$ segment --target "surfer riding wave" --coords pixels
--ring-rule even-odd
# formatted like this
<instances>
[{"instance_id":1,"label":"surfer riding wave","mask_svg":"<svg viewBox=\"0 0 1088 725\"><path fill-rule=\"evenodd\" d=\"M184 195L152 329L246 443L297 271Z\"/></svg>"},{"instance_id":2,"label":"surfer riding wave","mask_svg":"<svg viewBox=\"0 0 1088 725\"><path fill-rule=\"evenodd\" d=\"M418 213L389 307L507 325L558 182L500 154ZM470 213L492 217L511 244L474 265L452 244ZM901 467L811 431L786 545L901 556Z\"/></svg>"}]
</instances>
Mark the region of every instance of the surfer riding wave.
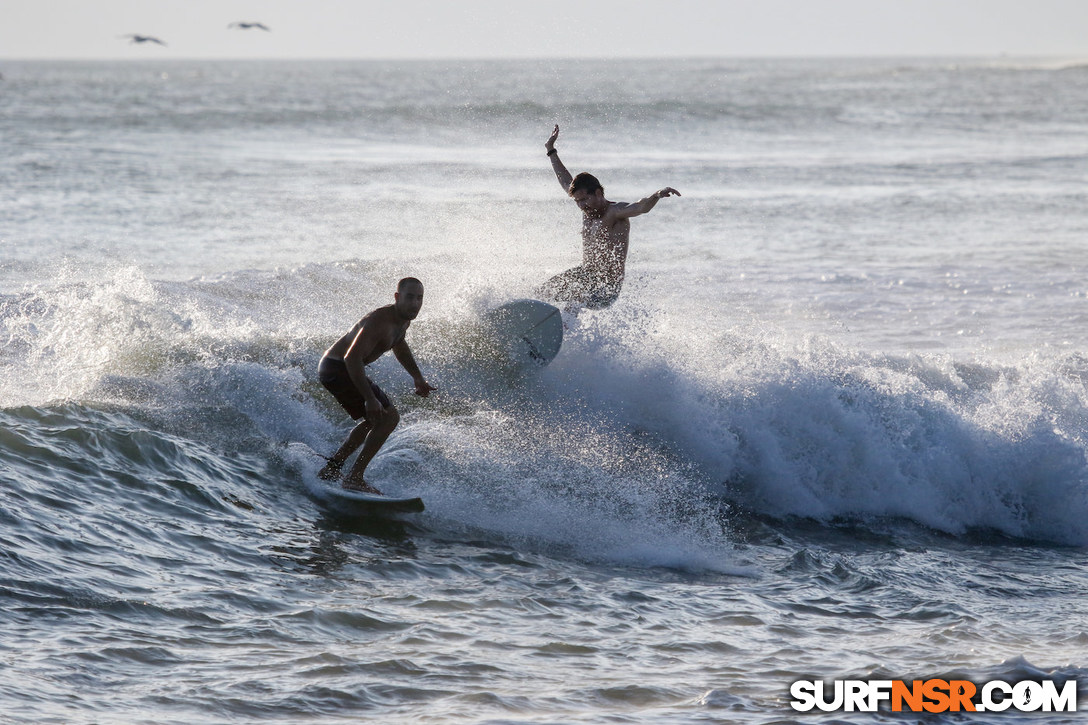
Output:
<instances>
[{"instance_id":1,"label":"surfer riding wave","mask_svg":"<svg viewBox=\"0 0 1088 725\"><path fill-rule=\"evenodd\" d=\"M398 283L394 304L378 308L365 316L325 352L319 365L319 379L355 421L362 418L319 474L323 480L338 480L346 460L361 446L359 457L342 484L345 489L380 494L379 490L365 481L364 474L367 466L399 423L400 417L396 408L382 391L366 375L366 366L390 350L413 379L417 396L426 397L435 389L423 377L404 338L408 328L421 310L424 288L417 278L407 277Z\"/></svg>"},{"instance_id":2,"label":"surfer riding wave","mask_svg":"<svg viewBox=\"0 0 1088 725\"><path fill-rule=\"evenodd\" d=\"M549 279L537 290L537 294L552 301L580 304L593 310L610 306L618 297L623 283L629 243L630 218L651 211L660 199L680 194L676 189L665 187L634 203L608 201L604 195L604 188L596 177L584 171L573 177L560 159L555 144L560 134L558 124L544 145L558 181L583 212L582 238L583 242L583 263Z\"/></svg>"}]
</instances>

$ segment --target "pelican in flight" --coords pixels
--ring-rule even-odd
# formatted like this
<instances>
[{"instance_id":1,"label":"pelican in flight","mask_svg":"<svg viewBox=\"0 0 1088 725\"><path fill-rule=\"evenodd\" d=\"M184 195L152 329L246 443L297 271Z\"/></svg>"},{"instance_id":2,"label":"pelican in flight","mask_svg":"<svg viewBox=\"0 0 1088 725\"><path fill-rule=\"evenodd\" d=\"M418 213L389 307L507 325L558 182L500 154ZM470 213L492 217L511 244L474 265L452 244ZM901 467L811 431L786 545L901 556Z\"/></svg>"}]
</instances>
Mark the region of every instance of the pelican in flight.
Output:
<instances>
[{"instance_id":1,"label":"pelican in flight","mask_svg":"<svg viewBox=\"0 0 1088 725\"><path fill-rule=\"evenodd\" d=\"M131 43L145 43L150 42L165 46L168 44L155 37L135 34L128 34L130 35L118 36L122 38L131 38Z\"/></svg>"},{"instance_id":2,"label":"pelican in flight","mask_svg":"<svg viewBox=\"0 0 1088 725\"><path fill-rule=\"evenodd\" d=\"M228 28L237 28L245 30L256 28L266 31L270 31L271 30L260 22L234 22L228 25Z\"/></svg>"}]
</instances>

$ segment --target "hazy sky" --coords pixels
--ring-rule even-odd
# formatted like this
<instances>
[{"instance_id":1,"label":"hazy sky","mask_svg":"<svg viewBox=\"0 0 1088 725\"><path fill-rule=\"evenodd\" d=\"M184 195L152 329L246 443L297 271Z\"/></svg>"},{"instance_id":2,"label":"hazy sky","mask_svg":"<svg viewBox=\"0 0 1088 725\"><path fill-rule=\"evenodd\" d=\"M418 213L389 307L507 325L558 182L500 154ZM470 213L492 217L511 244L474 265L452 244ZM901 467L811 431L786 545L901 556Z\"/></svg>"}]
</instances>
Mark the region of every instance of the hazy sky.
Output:
<instances>
[{"instance_id":1,"label":"hazy sky","mask_svg":"<svg viewBox=\"0 0 1088 725\"><path fill-rule=\"evenodd\" d=\"M0 58L402 58L930 55L1088 57L1088 0L575 0L380 0L0 0ZM157 36L169 45L133 44L118 36L134 33ZM272 31L226 29L234 21L262 21Z\"/></svg>"}]
</instances>

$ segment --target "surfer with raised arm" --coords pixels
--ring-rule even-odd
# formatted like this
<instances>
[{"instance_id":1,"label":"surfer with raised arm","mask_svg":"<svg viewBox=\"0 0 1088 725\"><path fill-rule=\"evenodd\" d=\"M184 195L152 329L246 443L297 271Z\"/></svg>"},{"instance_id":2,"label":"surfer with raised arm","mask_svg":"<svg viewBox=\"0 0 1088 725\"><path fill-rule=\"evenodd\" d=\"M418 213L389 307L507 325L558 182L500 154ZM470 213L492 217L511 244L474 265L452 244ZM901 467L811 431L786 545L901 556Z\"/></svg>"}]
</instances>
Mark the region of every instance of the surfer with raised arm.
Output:
<instances>
[{"instance_id":1,"label":"surfer with raised arm","mask_svg":"<svg viewBox=\"0 0 1088 725\"><path fill-rule=\"evenodd\" d=\"M405 339L408 328L421 309L424 291L422 283L417 278L407 277L398 283L394 304L381 307L369 313L325 352L319 364L319 379L355 421L361 420L319 474L323 480L337 480L348 458L362 445L362 450L356 462L342 483L344 489L380 494L381 492L364 480L365 469L400 421L398 411L381 389L368 378L365 367L390 350L413 379L416 394L425 398L435 389L423 377Z\"/></svg>"},{"instance_id":2,"label":"surfer with raised arm","mask_svg":"<svg viewBox=\"0 0 1088 725\"><path fill-rule=\"evenodd\" d=\"M608 201L604 196L604 189L596 177L584 172L573 177L559 158L555 144L560 134L557 124L545 144L546 151L559 182L583 212L582 238L583 242L583 263L554 277L543 284L537 292L555 301L579 303L590 309L607 308L617 299L624 279L629 240L630 218L650 212L661 198L681 195L672 187L665 187L634 203Z\"/></svg>"}]
</instances>

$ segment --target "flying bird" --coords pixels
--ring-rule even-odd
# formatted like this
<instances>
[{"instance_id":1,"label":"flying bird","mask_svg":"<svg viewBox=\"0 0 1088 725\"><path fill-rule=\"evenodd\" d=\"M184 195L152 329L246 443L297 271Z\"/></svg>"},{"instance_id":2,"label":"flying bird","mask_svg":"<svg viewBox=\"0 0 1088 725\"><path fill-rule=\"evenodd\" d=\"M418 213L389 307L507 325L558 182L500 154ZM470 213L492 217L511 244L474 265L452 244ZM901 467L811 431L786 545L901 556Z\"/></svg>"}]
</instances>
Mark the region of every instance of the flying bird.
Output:
<instances>
[{"instance_id":1,"label":"flying bird","mask_svg":"<svg viewBox=\"0 0 1088 725\"><path fill-rule=\"evenodd\" d=\"M228 25L228 28L232 28L236 27L245 30L256 28L266 31L270 31L270 29L261 23L257 22L234 22Z\"/></svg>"},{"instance_id":2,"label":"flying bird","mask_svg":"<svg viewBox=\"0 0 1088 725\"><path fill-rule=\"evenodd\" d=\"M131 43L143 43L150 42L165 46L168 44L155 37L135 34L130 34L128 35L118 36L124 38L131 38Z\"/></svg>"}]
</instances>

